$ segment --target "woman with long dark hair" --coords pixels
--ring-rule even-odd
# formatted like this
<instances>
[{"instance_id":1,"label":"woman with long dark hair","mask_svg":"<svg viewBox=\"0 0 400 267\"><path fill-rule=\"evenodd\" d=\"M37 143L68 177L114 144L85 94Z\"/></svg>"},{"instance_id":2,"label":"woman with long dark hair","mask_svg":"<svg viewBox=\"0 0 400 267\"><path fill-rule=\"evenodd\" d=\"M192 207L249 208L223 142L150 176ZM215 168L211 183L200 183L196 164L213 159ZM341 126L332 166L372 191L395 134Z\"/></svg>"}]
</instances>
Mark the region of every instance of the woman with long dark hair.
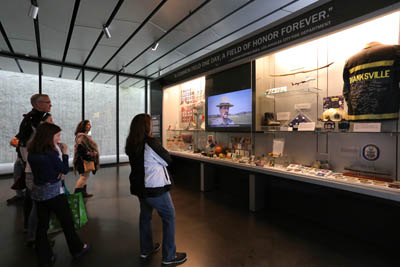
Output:
<instances>
[{"instance_id":1,"label":"woman with long dark hair","mask_svg":"<svg viewBox=\"0 0 400 267\"><path fill-rule=\"evenodd\" d=\"M177 265L186 261L187 257L186 253L182 253L176 252L175 239L175 209L169 191L171 187L172 183L166 168L171 161L171 158L169 154L156 139L151 136L152 127L150 114L139 114L134 117L130 126L130 131L126 141L125 151L129 158L131 167L130 182L130 188L131 194L135 195L139 198L140 206L140 221L139 221L141 258L145 259L151 257L153 253L157 252L160 247L160 243L153 243L151 222L153 209L156 209L162 219L163 227L162 254L162 265Z\"/></svg>"},{"instance_id":2,"label":"woman with long dark hair","mask_svg":"<svg viewBox=\"0 0 400 267\"><path fill-rule=\"evenodd\" d=\"M80 175L75 187L75 192L82 192L84 198L94 196L87 193L87 189L88 179L91 171L94 175L99 168L99 154L97 145L95 141L89 136L89 132L91 129L91 124L89 120L82 120L77 126L75 133L74 159L73 162L74 168L74 172L78 171L79 175ZM94 168L93 170L89 170L85 170L85 164L91 164Z\"/></svg>"},{"instance_id":3,"label":"woman with long dark hair","mask_svg":"<svg viewBox=\"0 0 400 267\"><path fill-rule=\"evenodd\" d=\"M63 143L60 153L56 147L60 141L61 129L56 125L48 123L44 123L37 127L35 136L28 147L28 159L33 175L32 199L36 200L38 221L36 236L36 249L39 261L39 266L53 266L55 260L55 256L52 251L48 240L47 233L49 226L49 220L50 212L54 212L62 227L70 252L75 258L79 257L88 251L90 246L82 243L75 230L72 214L65 194L62 185L63 174L66 174L69 170L68 161L67 146Z\"/></svg>"}]
</instances>

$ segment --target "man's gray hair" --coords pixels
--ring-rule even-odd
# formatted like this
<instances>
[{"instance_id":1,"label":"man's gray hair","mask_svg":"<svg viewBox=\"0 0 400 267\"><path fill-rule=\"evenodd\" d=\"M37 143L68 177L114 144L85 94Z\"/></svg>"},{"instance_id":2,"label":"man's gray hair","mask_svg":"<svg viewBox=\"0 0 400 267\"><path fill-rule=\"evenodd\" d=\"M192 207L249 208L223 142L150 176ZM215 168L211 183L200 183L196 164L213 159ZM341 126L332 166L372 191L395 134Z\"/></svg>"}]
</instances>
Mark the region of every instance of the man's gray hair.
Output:
<instances>
[{"instance_id":1,"label":"man's gray hair","mask_svg":"<svg viewBox=\"0 0 400 267\"><path fill-rule=\"evenodd\" d=\"M31 96L30 100L32 107L35 107L38 101L39 103L40 99L46 97L46 98L50 97L46 94L35 94Z\"/></svg>"}]
</instances>

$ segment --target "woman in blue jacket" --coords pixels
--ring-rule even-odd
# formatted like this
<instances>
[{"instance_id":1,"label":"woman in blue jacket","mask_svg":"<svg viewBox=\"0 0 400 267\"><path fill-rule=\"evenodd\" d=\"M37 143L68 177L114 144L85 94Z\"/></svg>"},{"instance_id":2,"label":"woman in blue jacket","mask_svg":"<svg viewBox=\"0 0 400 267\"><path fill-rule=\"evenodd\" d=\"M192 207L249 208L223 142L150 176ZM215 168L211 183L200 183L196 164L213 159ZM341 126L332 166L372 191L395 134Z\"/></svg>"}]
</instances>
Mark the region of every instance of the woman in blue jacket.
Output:
<instances>
[{"instance_id":1,"label":"woman in blue jacket","mask_svg":"<svg viewBox=\"0 0 400 267\"><path fill-rule=\"evenodd\" d=\"M89 245L82 243L75 230L72 214L65 194L62 185L63 174L65 174L69 171L67 150L65 143L61 145L63 151L57 151L57 145L60 141L61 129L56 125L48 123L44 123L37 127L36 133L28 148L28 161L32 170L33 176L32 198L37 202L37 208L38 222L36 236L36 249L39 261L39 266L53 266L55 261L55 257L48 242L47 233L49 226L49 218L50 212L54 212L61 224L70 252L75 258L79 257L89 250Z\"/></svg>"},{"instance_id":2,"label":"woman in blue jacket","mask_svg":"<svg viewBox=\"0 0 400 267\"><path fill-rule=\"evenodd\" d=\"M139 221L141 258L145 259L151 257L152 254L158 251L160 247L159 243L153 243L151 222L153 209L156 209L162 219L163 227L162 254L162 265L177 265L185 262L187 258L186 253L182 253L176 252L175 239L175 209L169 191L172 184L166 168L171 161L171 158L169 154L156 139L151 136L151 117L147 114L139 114L133 118L130 127L130 131L126 141L125 151L129 158L131 169L131 173L129 177L131 194L135 195L139 198L140 206L140 221Z\"/></svg>"}]
</instances>

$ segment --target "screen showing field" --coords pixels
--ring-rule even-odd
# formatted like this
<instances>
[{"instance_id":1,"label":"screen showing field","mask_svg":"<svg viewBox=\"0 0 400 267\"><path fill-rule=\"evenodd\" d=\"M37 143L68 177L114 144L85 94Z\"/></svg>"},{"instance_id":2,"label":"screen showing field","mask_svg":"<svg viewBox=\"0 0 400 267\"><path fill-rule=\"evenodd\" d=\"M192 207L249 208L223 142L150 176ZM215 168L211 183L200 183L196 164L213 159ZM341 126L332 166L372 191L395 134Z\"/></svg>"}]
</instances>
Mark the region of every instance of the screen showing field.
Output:
<instances>
[{"instance_id":1,"label":"screen showing field","mask_svg":"<svg viewBox=\"0 0 400 267\"><path fill-rule=\"evenodd\" d=\"M244 89L246 90L241 90L217 95L209 96L207 100L208 104L208 118L207 125L211 127L251 127L252 117L252 89Z\"/></svg>"}]
</instances>

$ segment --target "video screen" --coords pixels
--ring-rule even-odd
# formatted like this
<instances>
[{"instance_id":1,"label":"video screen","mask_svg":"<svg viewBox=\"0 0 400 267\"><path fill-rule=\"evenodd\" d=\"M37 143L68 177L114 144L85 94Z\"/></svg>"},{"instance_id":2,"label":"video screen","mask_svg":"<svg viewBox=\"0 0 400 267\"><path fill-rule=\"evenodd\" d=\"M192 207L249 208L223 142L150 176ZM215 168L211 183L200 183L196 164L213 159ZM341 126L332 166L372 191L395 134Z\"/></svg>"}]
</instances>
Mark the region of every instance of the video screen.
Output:
<instances>
[{"instance_id":1,"label":"video screen","mask_svg":"<svg viewBox=\"0 0 400 267\"><path fill-rule=\"evenodd\" d=\"M252 121L252 88L217 95L209 96L207 100L208 106L207 104L208 111L207 122L207 126L213 128L215 127L220 128L236 127L237 128L247 128L251 127Z\"/></svg>"}]
</instances>

